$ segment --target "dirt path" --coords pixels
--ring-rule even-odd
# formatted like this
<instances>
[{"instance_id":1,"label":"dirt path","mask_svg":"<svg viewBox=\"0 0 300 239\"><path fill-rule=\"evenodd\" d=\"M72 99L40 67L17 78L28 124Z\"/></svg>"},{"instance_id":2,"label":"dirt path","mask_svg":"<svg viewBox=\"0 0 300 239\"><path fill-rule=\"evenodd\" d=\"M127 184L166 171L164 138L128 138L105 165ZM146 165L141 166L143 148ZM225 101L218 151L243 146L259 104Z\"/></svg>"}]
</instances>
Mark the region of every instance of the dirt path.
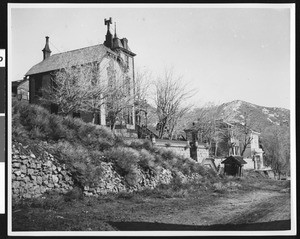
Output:
<instances>
[{"instance_id":1,"label":"dirt path","mask_svg":"<svg viewBox=\"0 0 300 239\"><path fill-rule=\"evenodd\" d=\"M210 191L200 191L186 197L169 198L143 197L104 199L91 199L86 198L82 201L75 201L69 204L64 204L64 207L59 210L52 210L40 208L33 208L21 209L15 212L13 218L14 230L91 230L95 231L108 230L202 230L263 230L268 228L268 230L287 230L290 226L290 192L282 187L268 187L267 186L248 191L244 190L229 191L224 194Z\"/></svg>"},{"instance_id":2,"label":"dirt path","mask_svg":"<svg viewBox=\"0 0 300 239\"><path fill-rule=\"evenodd\" d=\"M290 212L289 207L290 203L289 196L279 192L261 191L256 191L241 195L233 194L225 197L221 197L211 201L212 202L197 202L197 200L192 200L188 202L181 199L180 206L178 200L167 200L164 207L160 209L159 207L152 207L148 205L144 205L144 213L148 216L142 219L149 222L173 224L200 225L226 224L228 223L235 224L273 221L278 220L288 220L290 217ZM141 213L137 213L138 215L133 215L128 218L134 219Z\"/></svg>"}]
</instances>

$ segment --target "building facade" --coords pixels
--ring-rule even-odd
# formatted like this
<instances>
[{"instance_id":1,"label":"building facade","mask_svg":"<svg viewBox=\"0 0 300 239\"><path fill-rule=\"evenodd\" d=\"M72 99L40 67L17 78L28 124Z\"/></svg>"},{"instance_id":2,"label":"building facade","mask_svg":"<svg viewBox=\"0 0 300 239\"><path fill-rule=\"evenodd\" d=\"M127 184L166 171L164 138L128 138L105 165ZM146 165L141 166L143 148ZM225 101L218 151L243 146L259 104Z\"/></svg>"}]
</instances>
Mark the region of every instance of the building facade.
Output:
<instances>
[{"instance_id":1,"label":"building facade","mask_svg":"<svg viewBox=\"0 0 300 239\"><path fill-rule=\"evenodd\" d=\"M111 85L116 84L118 80L123 82L122 87L126 87L126 92L128 96L132 96L132 99L127 103L127 107L122 110L122 117L117 117L116 127L120 127L121 124L125 129L134 130L135 120L134 96L135 92L134 65L134 58L136 54L130 50L127 38L118 38L115 27L114 36L111 32L110 27L112 23L112 18L103 20L107 28L107 31L104 43L79 49L51 55L51 51L49 45L49 38L47 35L45 46L43 50L43 60L39 63L33 66L25 75L29 82L29 102L35 104L42 104L43 93L43 89L51 89L53 82L53 78L58 71L72 67L82 67L93 64L97 64L99 71L99 77L101 70L101 75L105 80L107 85ZM74 113L76 117L79 117L86 122L93 122L97 124L109 126L109 114L107 104L102 104L99 108L96 115L80 111ZM44 105L52 112L57 112L58 110L57 106L52 104L53 105ZM109 100L113 103L113 98Z\"/></svg>"}]
</instances>

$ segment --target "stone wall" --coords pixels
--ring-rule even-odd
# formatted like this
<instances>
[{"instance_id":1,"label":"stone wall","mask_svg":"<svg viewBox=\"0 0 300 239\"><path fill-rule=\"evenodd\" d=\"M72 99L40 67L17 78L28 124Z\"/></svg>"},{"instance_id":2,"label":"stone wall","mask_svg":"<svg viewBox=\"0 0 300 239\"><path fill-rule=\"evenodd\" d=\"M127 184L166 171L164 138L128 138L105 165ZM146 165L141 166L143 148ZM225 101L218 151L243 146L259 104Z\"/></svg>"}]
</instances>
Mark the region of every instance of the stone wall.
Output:
<instances>
[{"instance_id":1,"label":"stone wall","mask_svg":"<svg viewBox=\"0 0 300 239\"><path fill-rule=\"evenodd\" d=\"M139 180L137 185L133 186L129 186L124 184L124 179L113 170L111 163L102 163L102 168L103 166L105 170L105 174L101 175L101 179L91 186L84 186L84 195L89 196L96 196L106 194L109 192L117 193L120 192L131 192L145 189L146 188L154 189L158 184L169 184L173 177L171 171L166 169L162 169L162 170L158 175L154 176L150 172L146 172L139 170Z\"/></svg>"},{"instance_id":2,"label":"stone wall","mask_svg":"<svg viewBox=\"0 0 300 239\"><path fill-rule=\"evenodd\" d=\"M246 165L245 163L243 167L245 170L250 169L255 169L254 166L254 162L252 158L244 158L244 161L248 162L247 163Z\"/></svg>"},{"instance_id":3,"label":"stone wall","mask_svg":"<svg viewBox=\"0 0 300 239\"><path fill-rule=\"evenodd\" d=\"M74 186L74 181L70 172L66 168L64 164L62 165L49 153L45 151L40 155L35 155L33 153L20 143L13 143L12 152L12 196L16 198L28 198L40 196L47 191L54 190L58 192L65 193L71 190ZM163 168L158 175L154 175L149 172L139 171L139 183L135 186L129 186L125 184L125 179L114 171L112 163L101 162L102 173L94 179L92 184L84 186L83 191L84 195L89 196L95 196L103 194L120 192L125 191L132 191L141 190L145 188L154 188L159 184L169 184L173 177L171 171Z\"/></svg>"},{"instance_id":4,"label":"stone wall","mask_svg":"<svg viewBox=\"0 0 300 239\"><path fill-rule=\"evenodd\" d=\"M44 151L39 156L34 154L20 143L13 143L12 152L12 196L15 198L30 198L40 196L47 191L54 190L58 192L65 193L73 189L74 185L74 181L71 174L64 164L60 164L53 155L45 151ZM93 182L84 186L83 190L84 196L97 196L109 193L128 192L136 191L146 189L146 188L153 189L160 184L169 184L175 176L178 178L184 183L199 179L203 177L197 173L190 176L186 176L179 172L173 173L167 169L161 168L160 172L156 175L149 171L146 172L140 169L138 173L138 183L134 186L130 186L125 183L125 178L119 175L114 169L112 163L101 162L102 171L98 175L93 178Z\"/></svg>"},{"instance_id":5,"label":"stone wall","mask_svg":"<svg viewBox=\"0 0 300 239\"><path fill-rule=\"evenodd\" d=\"M41 195L45 192L51 190L56 190L60 192L66 192L72 189L74 184L74 183L69 172L66 170L65 165L59 165L51 154L46 153L48 152L43 152L43 155L36 156L31 152L29 151L19 143L20 144L13 144L12 151L12 197L27 198L36 197Z\"/></svg>"},{"instance_id":6,"label":"stone wall","mask_svg":"<svg viewBox=\"0 0 300 239\"><path fill-rule=\"evenodd\" d=\"M190 149L188 144L187 141L177 141L169 140L157 139L154 141L154 145L157 147L161 148L165 148L172 151L173 152L186 158L190 158Z\"/></svg>"},{"instance_id":7,"label":"stone wall","mask_svg":"<svg viewBox=\"0 0 300 239\"><path fill-rule=\"evenodd\" d=\"M200 144L197 148L197 161L200 163L202 163L203 160L209 157L209 150L203 146L201 145Z\"/></svg>"}]
</instances>

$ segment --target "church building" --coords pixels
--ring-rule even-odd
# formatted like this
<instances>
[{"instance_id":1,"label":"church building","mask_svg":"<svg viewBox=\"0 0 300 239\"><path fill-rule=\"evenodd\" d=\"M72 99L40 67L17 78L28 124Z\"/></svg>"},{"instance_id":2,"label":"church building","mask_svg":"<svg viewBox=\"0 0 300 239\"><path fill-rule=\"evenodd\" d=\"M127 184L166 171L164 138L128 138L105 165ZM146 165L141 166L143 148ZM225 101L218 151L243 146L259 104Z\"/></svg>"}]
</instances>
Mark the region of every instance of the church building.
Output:
<instances>
[{"instance_id":1,"label":"church building","mask_svg":"<svg viewBox=\"0 0 300 239\"><path fill-rule=\"evenodd\" d=\"M107 27L107 31L104 43L79 49L51 55L51 51L49 45L49 38L47 35L45 46L42 51L43 53L43 60L32 67L24 76L29 80L29 103L37 104L41 104L41 100L43 92L41 89L44 88L51 87L53 77L57 71L70 67L74 67L83 66L96 63L100 65L106 72L107 80L107 84L111 84L113 80L112 68L115 73L117 67L122 73L126 84L128 95L135 95L134 62L134 57L137 55L130 50L127 38L118 38L115 27L114 36L111 32L110 27L112 23L112 18L104 19L104 23ZM104 103L100 108L96 116L85 112L73 112L76 116L81 118L86 122L93 122L97 124L109 126L107 108ZM120 125L124 126L129 130L134 130L135 122L135 113L133 96L129 106L124 111L123 109L122 116L116 124L116 128ZM57 112L57 106L52 104L47 108L52 112Z\"/></svg>"}]
</instances>

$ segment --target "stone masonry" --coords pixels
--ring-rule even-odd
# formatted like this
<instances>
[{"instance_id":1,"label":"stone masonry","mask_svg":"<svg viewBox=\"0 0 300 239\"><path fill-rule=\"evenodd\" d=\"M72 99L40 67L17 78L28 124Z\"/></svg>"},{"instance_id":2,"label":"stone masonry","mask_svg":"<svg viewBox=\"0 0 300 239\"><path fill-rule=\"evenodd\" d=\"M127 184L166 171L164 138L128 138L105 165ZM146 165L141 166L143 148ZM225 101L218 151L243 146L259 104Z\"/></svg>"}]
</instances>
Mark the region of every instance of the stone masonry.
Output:
<instances>
[{"instance_id":1,"label":"stone masonry","mask_svg":"<svg viewBox=\"0 0 300 239\"><path fill-rule=\"evenodd\" d=\"M61 192L66 192L72 189L74 183L70 175L66 169L64 165L59 165L51 154L44 152L42 157L34 155L32 152L27 152L26 148L24 148L22 144L13 144L12 151L12 197L26 198L37 197L41 195L45 192L51 190L55 190Z\"/></svg>"},{"instance_id":2,"label":"stone masonry","mask_svg":"<svg viewBox=\"0 0 300 239\"><path fill-rule=\"evenodd\" d=\"M47 191L54 190L63 193L65 193L73 189L74 183L71 173L67 169L65 165L58 162L53 155L45 151L40 155L34 155L33 153L20 143L13 143L12 152L12 196L15 198L30 198L40 196ZM124 178L114 171L112 163L101 162L102 173L94 179L92 184L84 185L83 192L85 196L97 196L109 193L128 192L142 190L146 188L153 189L160 184L169 184L172 180L174 176L170 170L162 168L159 173L155 175L149 171L147 172L140 169L139 172L139 180L136 186L130 186L126 184ZM179 172L178 171L177 176L184 183L202 178L200 174L194 174L188 177Z\"/></svg>"}]
</instances>

